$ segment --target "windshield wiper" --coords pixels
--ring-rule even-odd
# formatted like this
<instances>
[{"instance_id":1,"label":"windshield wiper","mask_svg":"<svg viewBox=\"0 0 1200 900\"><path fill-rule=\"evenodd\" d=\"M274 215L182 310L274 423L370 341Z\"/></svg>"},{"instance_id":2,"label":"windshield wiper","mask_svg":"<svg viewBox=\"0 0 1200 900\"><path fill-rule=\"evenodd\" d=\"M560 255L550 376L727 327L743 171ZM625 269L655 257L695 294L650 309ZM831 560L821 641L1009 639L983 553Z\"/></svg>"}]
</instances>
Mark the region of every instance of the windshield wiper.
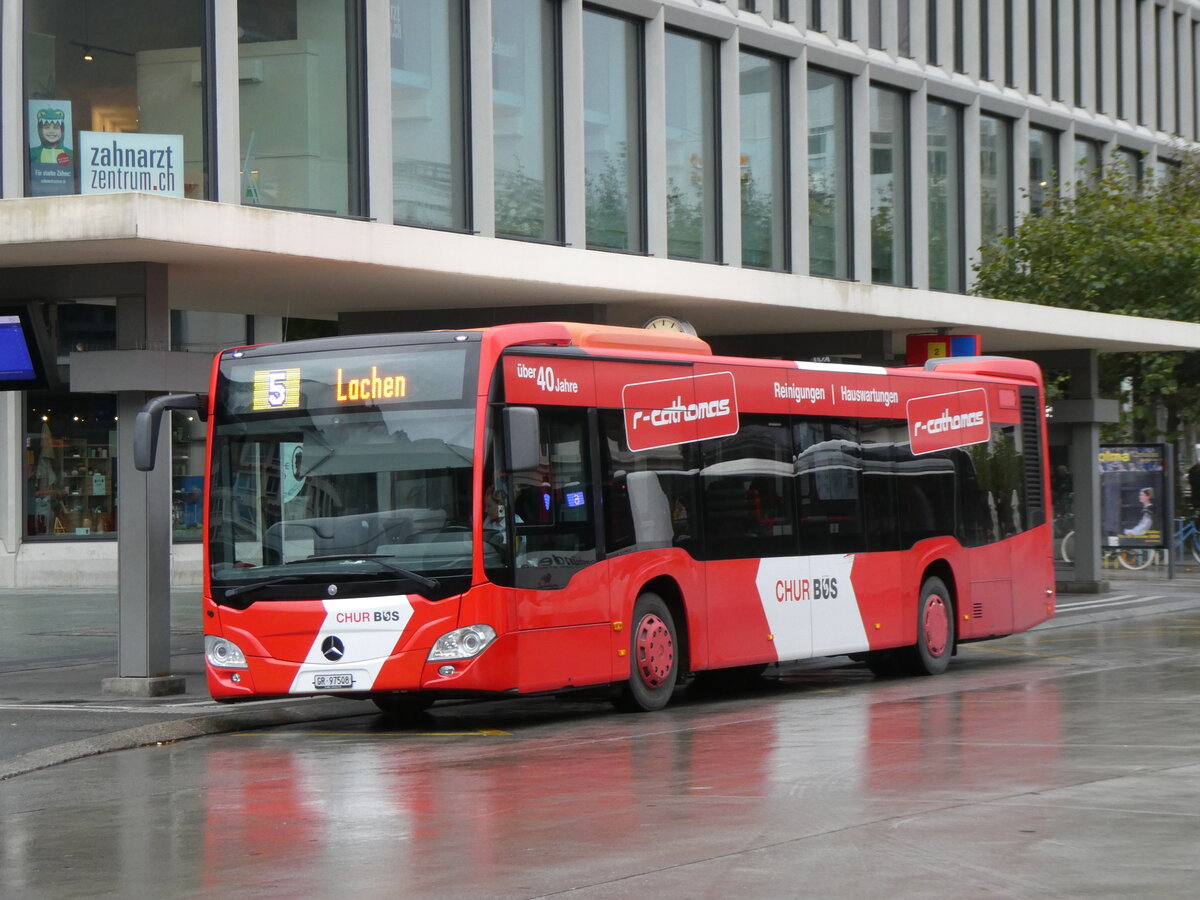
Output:
<instances>
[{"instance_id":1,"label":"windshield wiper","mask_svg":"<svg viewBox=\"0 0 1200 900\"><path fill-rule=\"evenodd\" d=\"M298 574L291 574L269 579L263 581L245 584L224 589L224 599L230 599L271 586L286 583L291 583L306 580L306 577Z\"/></svg>"},{"instance_id":2,"label":"windshield wiper","mask_svg":"<svg viewBox=\"0 0 1200 900\"><path fill-rule=\"evenodd\" d=\"M426 590L435 590L440 587L440 583L433 579L426 577L388 561L388 554L369 554L340 554L316 556L290 561L288 565L301 563L331 561L352 561L369 560L413 582Z\"/></svg>"}]
</instances>

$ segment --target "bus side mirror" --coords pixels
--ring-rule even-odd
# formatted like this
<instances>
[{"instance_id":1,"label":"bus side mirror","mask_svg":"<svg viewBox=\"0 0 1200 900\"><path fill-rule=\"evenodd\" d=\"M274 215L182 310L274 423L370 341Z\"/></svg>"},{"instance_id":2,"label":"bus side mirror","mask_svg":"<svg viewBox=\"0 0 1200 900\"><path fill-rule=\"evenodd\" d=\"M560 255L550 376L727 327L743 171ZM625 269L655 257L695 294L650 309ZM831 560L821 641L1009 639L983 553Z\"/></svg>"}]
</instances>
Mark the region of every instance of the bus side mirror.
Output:
<instances>
[{"instance_id":1,"label":"bus side mirror","mask_svg":"<svg viewBox=\"0 0 1200 900\"><path fill-rule=\"evenodd\" d=\"M502 421L507 459L508 471L526 471L535 469L541 464L539 413L534 407L505 407L502 411Z\"/></svg>"},{"instance_id":2,"label":"bus side mirror","mask_svg":"<svg viewBox=\"0 0 1200 900\"><path fill-rule=\"evenodd\" d=\"M154 469L159 431L163 412L169 409L183 409L196 411L202 420L206 420L208 412L208 395L191 393L163 395L150 399L137 415L134 424L134 441L133 452L135 468L139 471L149 471Z\"/></svg>"}]
</instances>

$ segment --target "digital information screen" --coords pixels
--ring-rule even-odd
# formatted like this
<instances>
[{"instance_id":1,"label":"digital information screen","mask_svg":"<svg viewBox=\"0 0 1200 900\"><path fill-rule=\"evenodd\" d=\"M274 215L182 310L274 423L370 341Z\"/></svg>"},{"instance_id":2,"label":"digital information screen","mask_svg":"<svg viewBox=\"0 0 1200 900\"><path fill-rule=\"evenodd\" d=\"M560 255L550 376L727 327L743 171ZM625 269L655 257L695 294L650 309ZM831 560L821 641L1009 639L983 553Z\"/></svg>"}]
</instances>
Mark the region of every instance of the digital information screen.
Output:
<instances>
[{"instance_id":1,"label":"digital information screen","mask_svg":"<svg viewBox=\"0 0 1200 900\"><path fill-rule=\"evenodd\" d=\"M31 322L23 312L0 308L0 390L42 389L46 384L40 353Z\"/></svg>"}]
</instances>

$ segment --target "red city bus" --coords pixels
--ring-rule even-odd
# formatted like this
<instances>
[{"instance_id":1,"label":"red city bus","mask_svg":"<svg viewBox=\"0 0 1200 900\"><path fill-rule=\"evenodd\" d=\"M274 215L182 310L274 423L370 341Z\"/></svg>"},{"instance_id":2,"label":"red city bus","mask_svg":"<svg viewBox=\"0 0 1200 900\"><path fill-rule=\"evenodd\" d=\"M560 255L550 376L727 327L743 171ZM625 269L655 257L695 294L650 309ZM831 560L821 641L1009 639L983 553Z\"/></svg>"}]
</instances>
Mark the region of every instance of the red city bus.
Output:
<instances>
[{"instance_id":1,"label":"red city bus","mask_svg":"<svg viewBox=\"0 0 1200 900\"><path fill-rule=\"evenodd\" d=\"M215 360L209 395L172 395L151 401L138 419L137 465L152 466L158 419L165 408L200 407L209 420L203 603L208 685L218 701L327 693L373 700L385 712L409 713L442 698L548 692L612 685L619 706L650 711L666 705L679 681L691 675L754 672L780 661L849 654L877 672L941 673L960 643L1020 632L1054 615L1054 587L1041 371L1030 361L983 357L932 360L923 368L892 369L713 356L707 343L692 336L595 325L541 323L466 331L342 337L227 350Z\"/></svg>"}]
</instances>

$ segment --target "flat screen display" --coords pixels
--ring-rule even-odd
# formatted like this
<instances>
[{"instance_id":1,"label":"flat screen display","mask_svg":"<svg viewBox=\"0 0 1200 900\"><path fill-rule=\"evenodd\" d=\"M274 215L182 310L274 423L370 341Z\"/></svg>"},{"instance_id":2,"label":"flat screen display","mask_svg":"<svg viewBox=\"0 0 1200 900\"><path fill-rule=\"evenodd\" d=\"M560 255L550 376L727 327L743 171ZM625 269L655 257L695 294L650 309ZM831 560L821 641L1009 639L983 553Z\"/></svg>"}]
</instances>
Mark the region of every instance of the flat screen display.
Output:
<instances>
[{"instance_id":1,"label":"flat screen display","mask_svg":"<svg viewBox=\"0 0 1200 900\"><path fill-rule=\"evenodd\" d=\"M42 389L48 386L46 365L38 333L28 307L0 307L0 390L19 390Z\"/></svg>"}]
</instances>

